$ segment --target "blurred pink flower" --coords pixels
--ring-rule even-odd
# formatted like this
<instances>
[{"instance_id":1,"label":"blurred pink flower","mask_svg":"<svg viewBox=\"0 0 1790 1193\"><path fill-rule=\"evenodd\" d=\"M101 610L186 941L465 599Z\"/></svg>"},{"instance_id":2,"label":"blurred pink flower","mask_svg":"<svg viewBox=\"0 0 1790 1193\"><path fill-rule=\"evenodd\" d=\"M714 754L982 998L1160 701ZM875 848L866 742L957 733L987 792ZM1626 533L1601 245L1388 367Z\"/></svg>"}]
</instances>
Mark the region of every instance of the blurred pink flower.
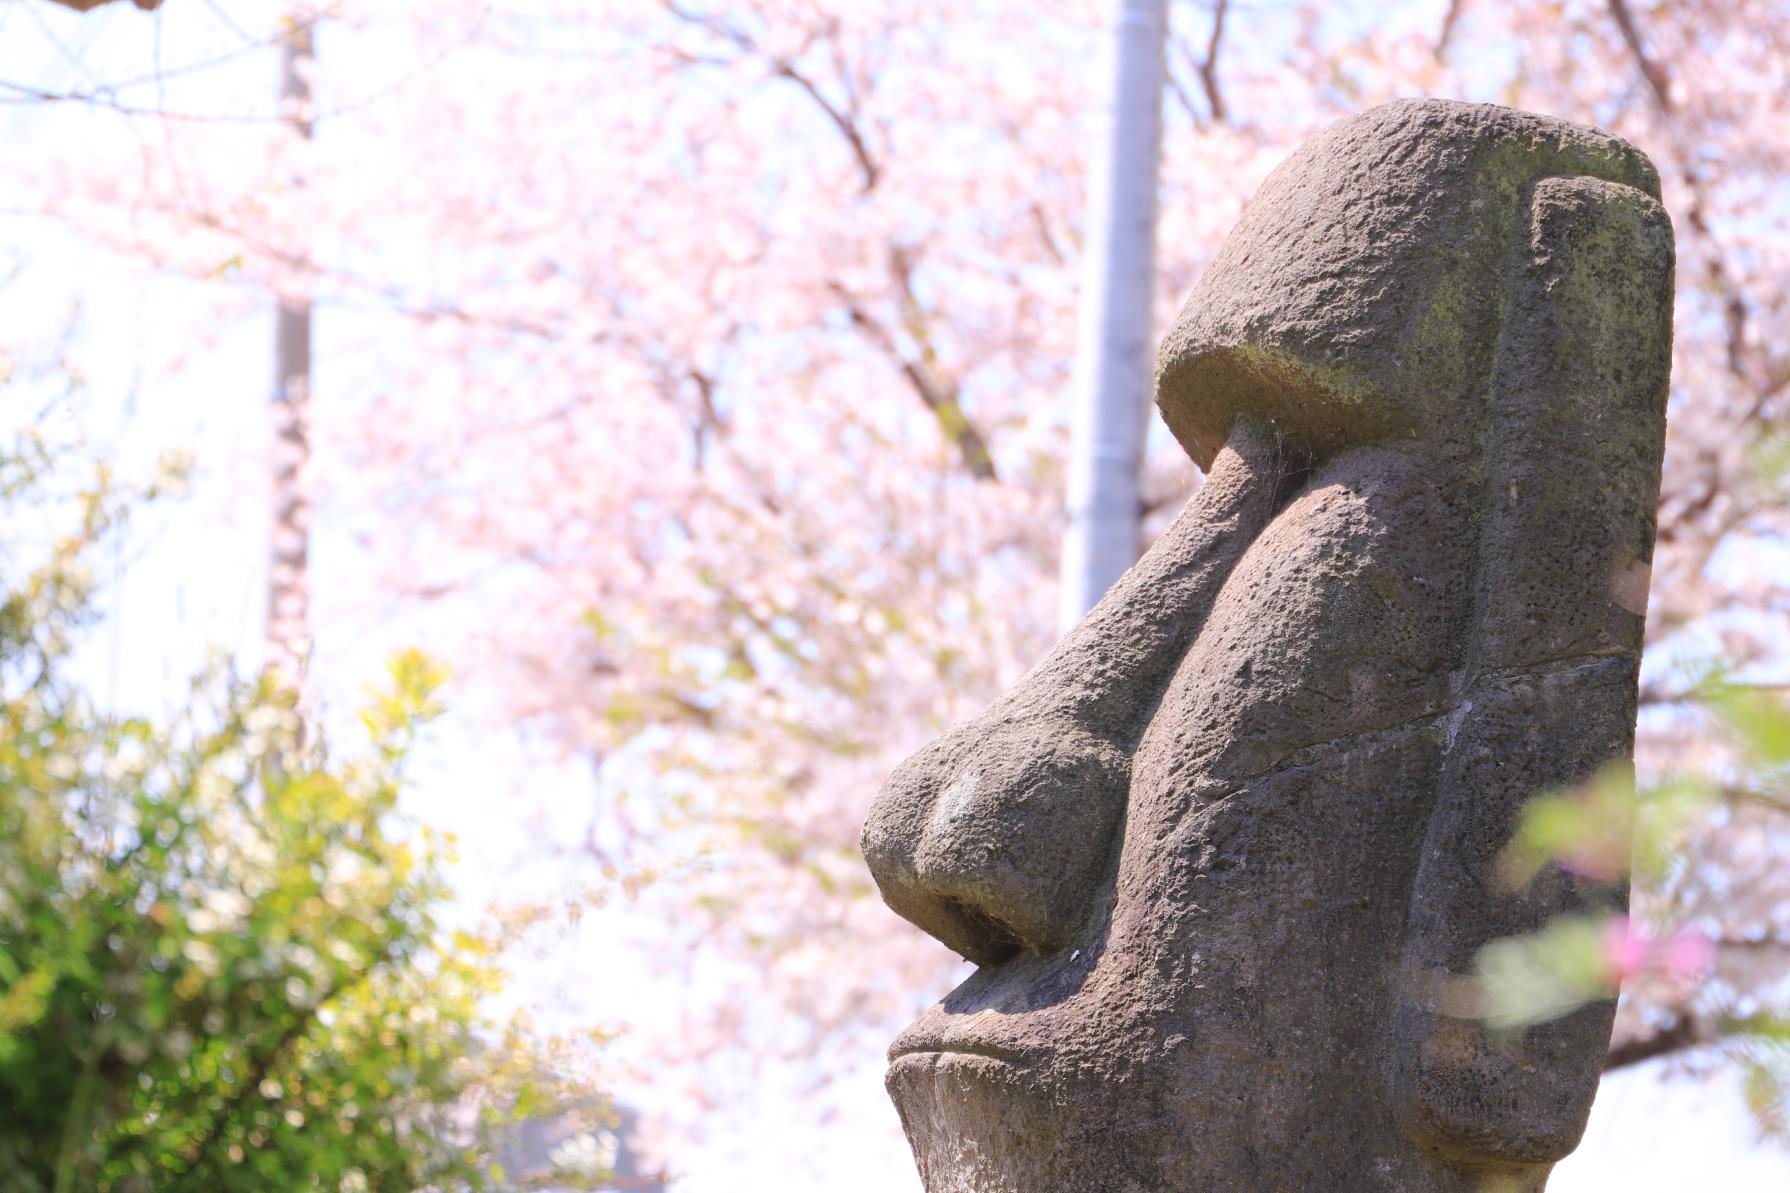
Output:
<instances>
[{"instance_id":1,"label":"blurred pink flower","mask_svg":"<svg viewBox=\"0 0 1790 1193\"><path fill-rule=\"evenodd\" d=\"M1715 953L1715 943L1703 933L1693 930L1684 930L1676 933L1662 944L1656 964L1666 976L1679 980L1695 980L1705 975L1713 965Z\"/></svg>"},{"instance_id":2,"label":"blurred pink flower","mask_svg":"<svg viewBox=\"0 0 1790 1193\"><path fill-rule=\"evenodd\" d=\"M1633 977L1651 975L1675 982L1694 982L1706 973L1714 960L1714 944L1705 934L1694 930L1679 930L1665 937L1651 935L1627 916L1614 916L1606 924L1602 945L1602 959L1607 971L1607 980L1614 985Z\"/></svg>"},{"instance_id":3,"label":"blurred pink flower","mask_svg":"<svg viewBox=\"0 0 1790 1193\"><path fill-rule=\"evenodd\" d=\"M1649 941L1642 932L1637 931L1631 919L1626 916L1615 916L1606 924L1603 943L1603 960L1609 972L1609 979L1613 985L1645 971L1651 950Z\"/></svg>"}]
</instances>

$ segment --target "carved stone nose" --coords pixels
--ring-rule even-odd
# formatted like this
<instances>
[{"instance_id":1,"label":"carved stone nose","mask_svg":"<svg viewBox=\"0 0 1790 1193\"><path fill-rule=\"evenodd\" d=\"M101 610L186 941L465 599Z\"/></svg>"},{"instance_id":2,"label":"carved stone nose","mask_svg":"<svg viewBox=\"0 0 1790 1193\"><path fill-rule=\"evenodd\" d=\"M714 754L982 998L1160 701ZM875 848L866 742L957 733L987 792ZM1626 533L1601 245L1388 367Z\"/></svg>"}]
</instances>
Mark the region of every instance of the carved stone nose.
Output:
<instances>
[{"instance_id":1,"label":"carved stone nose","mask_svg":"<svg viewBox=\"0 0 1790 1193\"><path fill-rule=\"evenodd\" d=\"M1276 439L1240 419L1198 494L1164 535L1030 674L981 714L900 765L879 794L864 825L861 848L884 899L891 908L978 965L997 963L1022 951L1043 954L1063 948L1099 905L1129 789L1131 749L1231 567L1269 519L1286 477Z\"/></svg>"},{"instance_id":2,"label":"carved stone nose","mask_svg":"<svg viewBox=\"0 0 1790 1193\"><path fill-rule=\"evenodd\" d=\"M876 800L863 831L863 854L889 906L977 965L996 964L1022 950L1043 955L1063 947L1094 905L1109 857L1113 831L1124 805L1130 770L1126 752L1073 722L1052 717L989 725L986 713L908 760L894 774Z\"/></svg>"}]
</instances>

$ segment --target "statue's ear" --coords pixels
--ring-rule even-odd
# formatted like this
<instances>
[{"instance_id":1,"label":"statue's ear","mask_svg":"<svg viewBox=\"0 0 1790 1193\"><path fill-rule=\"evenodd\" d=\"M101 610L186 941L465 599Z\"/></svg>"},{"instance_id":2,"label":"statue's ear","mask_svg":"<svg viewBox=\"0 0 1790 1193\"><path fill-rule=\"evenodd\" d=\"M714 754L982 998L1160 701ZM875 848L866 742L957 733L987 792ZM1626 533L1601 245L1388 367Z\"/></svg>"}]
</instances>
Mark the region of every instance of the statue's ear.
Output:
<instances>
[{"instance_id":1,"label":"statue's ear","mask_svg":"<svg viewBox=\"0 0 1790 1193\"><path fill-rule=\"evenodd\" d=\"M1591 177L1544 178L1533 185L1527 243L1512 273L1489 395L1478 594L1470 663L1477 672L1526 667L1583 656L1638 655L1655 525L1671 352L1673 241L1670 220L1657 200L1631 187Z\"/></svg>"},{"instance_id":2,"label":"statue's ear","mask_svg":"<svg viewBox=\"0 0 1790 1193\"><path fill-rule=\"evenodd\" d=\"M1558 916L1618 911L1627 896L1621 884L1548 870L1522 891L1508 888L1497 864L1524 804L1536 795L1576 785L1632 753L1636 692L1664 437L1671 336L1673 245L1670 221L1658 201L1631 186L1583 176L1546 178L1532 184L1526 235L1512 256L1501 335L1489 381L1472 628L1410 915L1409 944L1397 1025L1398 1109L1408 1135L1469 1162L1547 1163L1577 1145L1596 1087L1613 1014L1613 999L1509 1036L1487 1033L1468 992L1477 952L1491 941L1536 930Z\"/></svg>"}]
</instances>

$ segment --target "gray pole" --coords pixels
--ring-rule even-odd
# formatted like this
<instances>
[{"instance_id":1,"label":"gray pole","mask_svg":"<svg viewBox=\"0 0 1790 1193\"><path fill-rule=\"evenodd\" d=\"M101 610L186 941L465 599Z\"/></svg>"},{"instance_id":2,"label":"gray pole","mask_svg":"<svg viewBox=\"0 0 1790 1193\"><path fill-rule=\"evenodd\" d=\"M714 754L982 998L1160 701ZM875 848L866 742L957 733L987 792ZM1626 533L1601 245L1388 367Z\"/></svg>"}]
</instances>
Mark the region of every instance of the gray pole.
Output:
<instances>
[{"instance_id":1,"label":"gray pole","mask_svg":"<svg viewBox=\"0 0 1790 1193\"><path fill-rule=\"evenodd\" d=\"M271 411L273 436L272 501L267 587L266 641L267 663L286 684L302 685L310 650L308 555L311 512L304 484L304 468L309 456L308 421L312 368L312 306L307 298L280 297L275 326L275 364ZM314 55L312 26L306 21L292 25L283 44L280 97L292 125L307 141L313 135L308 71ZM300 176L292 184L304 185Z\"/></svg>"},{"instance_id":2,"label":"gray pole","mask_svg":"<svg viewBox=\"0 0 1790 1193\"><path fill-rule=\"evenodd\" d=\"M1139 546L1140 474L1151 378L1152 302L1166 0L1116 0L1103 57L1102 105L1090 190L1072 397L1072 441L1067 500L1069 519L1062 555L1060 629L1068 630L1136 560Z\"/></svg>"}]
</instances>

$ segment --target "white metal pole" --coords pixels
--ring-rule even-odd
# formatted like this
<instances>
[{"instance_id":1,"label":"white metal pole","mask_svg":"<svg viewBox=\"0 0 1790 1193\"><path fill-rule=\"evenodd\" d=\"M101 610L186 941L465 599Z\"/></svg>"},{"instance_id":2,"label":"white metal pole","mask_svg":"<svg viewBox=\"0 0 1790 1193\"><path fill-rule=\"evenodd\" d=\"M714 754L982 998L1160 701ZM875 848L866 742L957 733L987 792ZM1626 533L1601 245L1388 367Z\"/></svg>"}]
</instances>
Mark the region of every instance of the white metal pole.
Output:
<instances>
[{"instance_id":1,"label":"white metal pole","mask_svg":"<svg viewBox=\"0 0 1790 1193\"><path fill-rule=\"evenodd\" d=\"M270 529L265 637L268 663L284 683L302 688L310 652L309 547L311 513L304 476L309 454L308 423L312 374L312 305L308 299L283 296L278 300L275 324L275 366L271 411L273 427L272 522ZM313 135L309 73L314 59L314 31L308 21L295 24L287 31L282 50L280 96L291 125L307 140ZM293 182L304 185L302 173Z\"/></svg>"},{"instance_id":2,"label":"white metal pole","mask_svg":"<svg viewBox=\"0 0 1790 1193\"><path fill-rule=\"evenodd\" d=\"M1069 521L1062 555L1060 629L1070 629L1138 557L1141 465L1152 377L1152 298L1167 0L1115 0L1102 57L1101 107L1090 188L1076 355L1072 385L1071 448L1067 498Z\"/></svg>"}]
</instances>

